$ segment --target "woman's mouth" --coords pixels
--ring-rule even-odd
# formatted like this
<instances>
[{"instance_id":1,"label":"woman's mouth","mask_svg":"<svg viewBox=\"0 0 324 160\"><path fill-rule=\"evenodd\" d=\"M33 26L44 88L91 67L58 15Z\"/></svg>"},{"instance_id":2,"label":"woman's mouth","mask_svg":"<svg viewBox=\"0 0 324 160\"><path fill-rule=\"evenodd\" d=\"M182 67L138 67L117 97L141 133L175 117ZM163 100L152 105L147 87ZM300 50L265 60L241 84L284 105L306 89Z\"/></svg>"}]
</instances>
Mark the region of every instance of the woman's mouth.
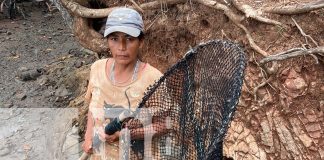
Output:
<instances>
[{"instance_id":1,"label":"woman's mouth","mask_svg":"<svg viewBox=\"0 0 324 160\"><path fill-rule=\"evenodd\" d=\"M127 55L117 55L116 58L121 59L128 59L130 57Z\"/></svg>"}]
</instances>

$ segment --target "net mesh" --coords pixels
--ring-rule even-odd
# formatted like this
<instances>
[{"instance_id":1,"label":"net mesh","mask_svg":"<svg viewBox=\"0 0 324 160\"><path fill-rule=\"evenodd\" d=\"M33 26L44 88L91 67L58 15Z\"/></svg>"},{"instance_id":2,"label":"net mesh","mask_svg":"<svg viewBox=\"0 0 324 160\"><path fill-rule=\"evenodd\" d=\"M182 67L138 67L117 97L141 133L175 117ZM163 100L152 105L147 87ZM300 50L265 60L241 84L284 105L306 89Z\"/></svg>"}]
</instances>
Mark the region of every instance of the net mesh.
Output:
<instances>
[{"instance_id":1,"label":"net mesh","mask_svg":"<svg viewBox=\"0 0 324 160\"><path fill-rule=\"evenodd\" d=\"M236 107L240 94L242 83L243 73L245 66L245 58L244 53L240 47L236 44L231 42L219 40L215 40L199 45L195 48L190 50L180 61L169 69L159 81L149 88L138 108L134 118L127 122L124 127L128 128L130 132L130 136L132 140L128 152L124 152L123 159L200 159L222 159L222 142ZM151 134L152 139L148 138Z\"/></svg>"}]
</instances>

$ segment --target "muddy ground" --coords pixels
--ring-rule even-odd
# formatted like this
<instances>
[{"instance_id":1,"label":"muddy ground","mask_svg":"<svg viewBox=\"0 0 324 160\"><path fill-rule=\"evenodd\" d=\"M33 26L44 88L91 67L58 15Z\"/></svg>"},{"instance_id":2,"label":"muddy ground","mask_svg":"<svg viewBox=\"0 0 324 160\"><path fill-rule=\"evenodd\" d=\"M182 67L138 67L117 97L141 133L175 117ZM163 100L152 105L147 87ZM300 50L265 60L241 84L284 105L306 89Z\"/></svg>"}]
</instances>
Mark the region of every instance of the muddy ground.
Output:
<instances>
[{"instance_id":1,"label":"muddy ground","mask_svg":"<svg viewBox=\"0 0 324 160\"><path fill-rule=\"evenodd\" d=\"M71 117L77 117L77 110L63 110L77 93L74 91L79 82L72 80L68 83L65 78L75 70L83 66L91 63L95 60L94 56L82 51L82 47L75 41L74 37L69 28L64 22L60 12L50 13L44 5L36 5L31 2L27 2L18 5L24 5L25 11L28 15L25 20L20 16L12 20L8 19L5 15L0 13L0 70L1 74L0 79L0 104L1 108L0 113L0 159L4 160L33 159L53 159L61 156L60 152L56 151L54 146L61 146L55 148L61 148L65 145L71 145L68 150L74 150L74 160L78 155L78 148L72 148L79 145L73 145L79 141L78 131L72 131ZM56 142L69 137L57 137L56 133L65 133L61 135L75 135L67 144L60 144Z\"/></svg>"}]
</instances>

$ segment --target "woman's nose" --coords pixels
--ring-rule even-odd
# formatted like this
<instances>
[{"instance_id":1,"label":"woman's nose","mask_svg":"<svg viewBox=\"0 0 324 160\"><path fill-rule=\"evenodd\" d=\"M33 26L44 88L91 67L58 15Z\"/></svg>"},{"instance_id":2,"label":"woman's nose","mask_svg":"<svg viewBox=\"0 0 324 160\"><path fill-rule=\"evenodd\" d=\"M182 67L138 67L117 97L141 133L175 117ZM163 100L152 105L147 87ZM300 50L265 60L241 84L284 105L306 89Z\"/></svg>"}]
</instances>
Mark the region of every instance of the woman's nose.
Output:
<instances>
[{"instance_id":1,"label":"woman's nose","mask_svg":"<svg viewBox=\"0 0 324 160\"><path fill-rule=\"evenodd\" d=\"M126 50L126 40L127 39L123 38L120 43L119 48L121 50Z\"/></svg>"}]
</instances>

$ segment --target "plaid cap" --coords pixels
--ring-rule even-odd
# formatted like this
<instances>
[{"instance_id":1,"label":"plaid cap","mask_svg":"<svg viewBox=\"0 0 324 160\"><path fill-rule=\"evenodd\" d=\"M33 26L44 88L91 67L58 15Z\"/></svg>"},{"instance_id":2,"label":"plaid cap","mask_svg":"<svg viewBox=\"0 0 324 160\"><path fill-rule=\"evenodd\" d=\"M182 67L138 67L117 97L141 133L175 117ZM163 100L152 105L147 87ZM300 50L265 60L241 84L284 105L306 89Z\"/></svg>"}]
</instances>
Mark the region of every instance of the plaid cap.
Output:
<instances>
[{"instance_id":1,"label":"plaid cap","mask_svg":"<svg viewBox=\"0 0 324 160\"><path fill-rule=\"evenodd\" d=\"M114 32L122 32L134 37L139 37L140 33L144 31L144 26L143 21L141 16L138 12L133 9L127 8L115 8L109 15L107 19L105 28L104 37L106 37L110 34Z\"/></svg>"}]
</instances>

